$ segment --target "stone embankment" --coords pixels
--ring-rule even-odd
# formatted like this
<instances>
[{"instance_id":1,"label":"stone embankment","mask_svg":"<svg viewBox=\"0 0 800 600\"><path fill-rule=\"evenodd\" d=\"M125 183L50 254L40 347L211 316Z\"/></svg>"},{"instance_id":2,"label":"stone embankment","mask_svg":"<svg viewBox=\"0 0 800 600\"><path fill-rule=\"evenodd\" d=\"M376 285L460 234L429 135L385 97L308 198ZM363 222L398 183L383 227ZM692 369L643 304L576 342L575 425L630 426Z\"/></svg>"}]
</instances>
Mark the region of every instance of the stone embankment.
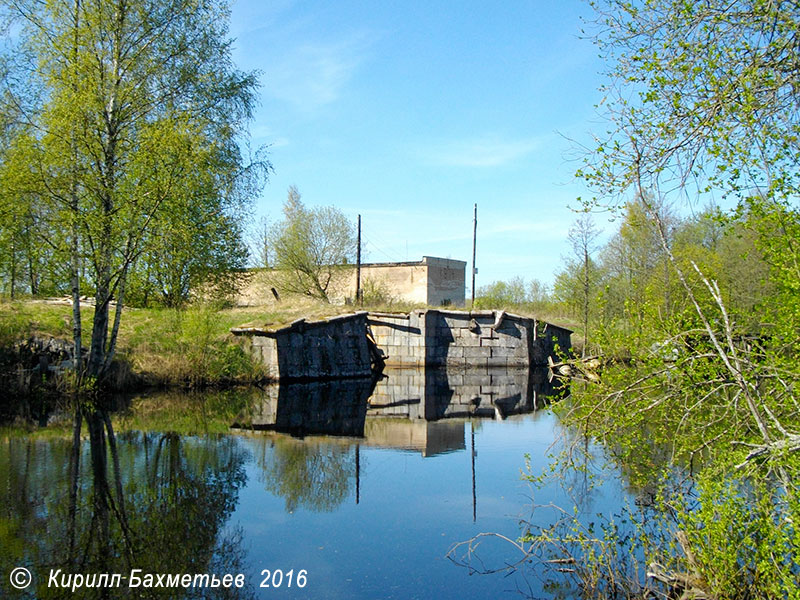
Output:
<instances>
[{"instance_id":1,"label":"stone embankment","mask_svg":"<svg viewBox=\"0 0 800 600\"><path fill-rule=\"evenodd\" d=\"M232 333L243 337L252 355L266 366L270 379L326 379L369 376L375 366L392 366L486 368L530 367L547 365L548 357L556 357L570 350L570 330L530 318L497 311L450 311L424 308L407 314L360 312L312 322L301 319L286 327L273 330L257 328L233 328Z\"/></svg>"},{"instance_id":2,"label":"stone embankment","mask_svg":"<svg viewBox=\"0 0 800 600\"><path fill-rule=\"evenodd\" d=\"M451 311L428 309L414 311L408 314L386 313L369 313L368 323L377 345L386 355L386 364L393 366L505 367L547 366L547 358L569 350L571 331L545 322L500 311Z\"/></svg>"}]
</instances>

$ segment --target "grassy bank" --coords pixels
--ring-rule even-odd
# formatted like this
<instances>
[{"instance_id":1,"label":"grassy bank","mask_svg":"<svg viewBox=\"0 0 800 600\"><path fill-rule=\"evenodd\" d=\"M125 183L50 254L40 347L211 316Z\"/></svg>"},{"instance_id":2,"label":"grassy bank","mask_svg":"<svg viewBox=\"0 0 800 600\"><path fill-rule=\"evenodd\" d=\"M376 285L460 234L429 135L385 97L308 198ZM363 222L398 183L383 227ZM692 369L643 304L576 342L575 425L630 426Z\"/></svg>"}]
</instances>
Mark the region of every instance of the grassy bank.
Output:
<instances>
[{"instance_id":1,"label":"grassy bank","mask_svg":"<svg viewBox=\"0 0 800 600\"><path fill-rule=\"evenodd\" d=\"M263 375L260 365L253 363L229 329L244 325L276 327L301 317L314 318L344 312L347 308L300 301L295 303L273 307L223 309L213 305L199 305L180 310L160 308L125 308L119 332L117 358L122 367L119 373L132 373L138 385L175 386L190 387L240 382L245 383L260 379ZM0 347L9 350L18 342L37 336L70 340L72 336L72 308L69 304L32 301L0 302ZM84 346L88 341L94 310L91 305L82 306L81 316L84 327Z\"/></svg>"},{"instance_id":2,"label":"grassy bank","mask_svg":"<svg viewBox=\"0 0 800 600\"><path fill-rule=\"evenodd\" d=\"M117 356L121 365L119 387L127 387L134 383L144 386L173 386L192 387L233 383L248 383L264 378L262 366L251 361L237 338L230 333L231 327L252 326L277 328L300 318L315 319L353 311L353 307L325 304L302 298L282 303L258 307L227 308L211 305L198 305L179 310L162 308L125 308L119 334ZM68 340L72 338L72 307L67 303L51 303L35 300L10 302L0 302L0 348L10 349L16 343L34 336L52 337ZM94 309L87 305L81 308L84 327L84 345L87 345ZM364 307L371 310L409 311L416 306L394 304L387 306ZM510 311L521 312L518 307L505 307Z\"/></svg>"}]
</instances>

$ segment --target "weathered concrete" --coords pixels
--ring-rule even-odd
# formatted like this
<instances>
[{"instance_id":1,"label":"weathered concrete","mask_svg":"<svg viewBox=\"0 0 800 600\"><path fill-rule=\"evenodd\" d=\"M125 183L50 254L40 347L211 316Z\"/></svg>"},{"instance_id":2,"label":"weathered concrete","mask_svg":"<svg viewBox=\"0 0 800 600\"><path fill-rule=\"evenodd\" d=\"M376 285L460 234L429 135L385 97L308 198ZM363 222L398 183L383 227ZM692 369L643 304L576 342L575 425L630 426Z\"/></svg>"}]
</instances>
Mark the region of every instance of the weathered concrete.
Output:
<instances>
[{"instance_id":1,"label":"weathered concrete","mask_svg":"<svg viewBox=\"0 0 800 600\"><path fill-rule=\"evenodd\" d=\"M428 309L414 311L408 314L370 313L368 322L378 347L386 354L386 365L395 366L511 367L545 366L548 355L557 358L557 351L566 352L570 349L570 330L533 319L498 311L453 311Z\"/></svg>"},{"instance_id":2,"label":"weathered concrete","mask_svg":"<svg viewBox=\"0 0 800 600\"><path fill-rule=\"evenodd\" d=\"M465 277L466 261L425 256L419 261L380 263L366 263L362 265L361 278L363 286L373 285L384 291L393 299L433 306L465 306ZM242 278L240 291L234 301L237 305L250 306L272 304L276 301L270 289L276 285L275 272L268 269L258 269L247 272ZM332 302L343 303L354 300L356 291L356 270L354 266L350 266L337 274L330 284L329 295Z\"/></svg>"},{"instance_id":3,"label":"weathered concrete","mask_svg":"<svg viewBox=\"0 0 800 600\"><path fill-rule=\"evenodd\" d=\"M273 330L254 328L230 330L236 335L242 336L251 354L265 365L270 378L288 380L371 377L371 356L366 336L367 312L332 317L323 321L307 321L301 319L284 328Z\"/></svg>"},{"instance_id":4,"label":"weathered concrete","mask_svg":"<svg viewBox=\"0 0 800 600\"><path fill-rule=\"evenodd\" d=\"M452 311L425 309L406 314L392 313L356 313L314 322L299 320L289 326L277 330L247 329L232 329L233 333L245 337L251 353L267 367L269 377L273 379L322 379L369 376L378 349L384 356L383 363L390 366L481 368L511 368L545 366L548 356L560 361L558 353L570 350L570 331L544 322L499 311ZM372 346L368 333L376 343Z\"/></svg>"}]
</instances>

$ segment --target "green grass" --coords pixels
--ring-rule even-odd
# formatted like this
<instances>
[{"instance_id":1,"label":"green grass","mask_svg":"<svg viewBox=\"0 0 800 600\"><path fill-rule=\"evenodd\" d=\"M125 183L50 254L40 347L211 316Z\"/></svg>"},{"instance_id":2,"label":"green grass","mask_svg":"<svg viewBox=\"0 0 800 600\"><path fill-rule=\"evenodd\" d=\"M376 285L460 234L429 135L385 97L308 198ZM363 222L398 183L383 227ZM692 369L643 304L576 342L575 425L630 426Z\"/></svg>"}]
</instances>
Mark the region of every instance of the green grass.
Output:
<instances>
[{"instance_id":1,"label":"green grass","mask_svg":"<svg viewBox=\"0 0 800 600\"><path fill-rule=\"evenodd\" d=\"M264 374L262 365L255 364L243 350L240 339L230 333L232 327L280 328L300 318L311 320L362 310L405 312L424 306L398 302L360 307L326 304L304 298L299 298L259 307L221 308L212 304L198 304L181 310L162 308L124 308L117 347L117 356L144 384L153 385L192 387L225 383L245 383L261 379ZM35 300L10 302L0 300L0 348L10 348L15 343L33 335L50 336L67 340L72 339L72 307L68 304L51 304ZM81 312L84 346L88 345L94 308L86 305ZM544 318L518 307L501 307L511 312ZM569 326L565 319L554 316L553 322Z\"/></svg>"},{"instance_id":2,"label":"green grass","mask_svg":"<svg viewBox=\"0 0 800 600\"><path fill-rule=\"evenodd\" d=\"M253 362L242 348L241 340L229 332L232 327L247 327L280 328L300 318L314 320L355 311L356 307L325 304L303 298L261 307L221 308L212 304L198 304L181 310L162 308L124 308L117 345L117 358L145 385L192 387L225 383L246 383L261 379L264 374L263 367ZM34 335L72 340L72 306L66 303L53 304L35 300L22 301L0 301L0 348L11 349L16 342L25 340ZM90 305L81 308L84 347L89 344L94 309ZM392 305L378 308L399 311L410 307Z\"/></svg>"}]
</instances>

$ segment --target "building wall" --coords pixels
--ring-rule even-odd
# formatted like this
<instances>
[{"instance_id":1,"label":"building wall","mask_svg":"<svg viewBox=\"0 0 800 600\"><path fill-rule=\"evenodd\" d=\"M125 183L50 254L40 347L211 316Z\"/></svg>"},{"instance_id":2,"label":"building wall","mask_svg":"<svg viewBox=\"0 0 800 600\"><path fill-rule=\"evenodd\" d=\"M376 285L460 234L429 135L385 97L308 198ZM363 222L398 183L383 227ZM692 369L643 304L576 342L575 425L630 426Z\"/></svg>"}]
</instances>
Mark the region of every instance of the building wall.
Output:
<instances>
[{"instance_id":1,"label":"building wall","mask_svg":"<svg viewBox=\"0 0 800 600\"><path fill-rule=\"evenodd\" d=\"M462 261L429 257L424 257L423 262L428 265L427 289L428 305L433 306L465 306L465 271L466 263Z\"/></svg>"},{"instance_id":2,"label":"building wall","mask_svg":"<svg viewBox=\"0 0 800 600\"><path fill-rule=\"evenodd\" d=\"M377 286L385 288L391 297L414 303L428 304L428 286L429 270L423 258L423 262L407 263L363 264L361 271L362 289L368 288L370 281ZM345 295L349 298L354 298L356 287L356 272L354 268L348 277Z\"/></svg>"},{"instance_id":3,"label":"building wall","mask_svg":"<svg viewBox=\"0 0 800 600\"><path fill-rule=\"evenodd\" d=\"M433 306L451 305L456 306L465 306L465 261L425 256L421 261L393 263L369 263L362 265L361 273L362 289L371 281L379 288L383 288L393 298L404 301ZM250 271L245 275L246 279L236 300L236 305L257 306L276 302L270 288L274 285L270 280L272 271L264 269ZM329 297L334 302L343 303L354 299L356 290L356 270L354 266L342 274L340 281L332 283L333 289L329 291Z\"/></svg>"}]
</instances>

